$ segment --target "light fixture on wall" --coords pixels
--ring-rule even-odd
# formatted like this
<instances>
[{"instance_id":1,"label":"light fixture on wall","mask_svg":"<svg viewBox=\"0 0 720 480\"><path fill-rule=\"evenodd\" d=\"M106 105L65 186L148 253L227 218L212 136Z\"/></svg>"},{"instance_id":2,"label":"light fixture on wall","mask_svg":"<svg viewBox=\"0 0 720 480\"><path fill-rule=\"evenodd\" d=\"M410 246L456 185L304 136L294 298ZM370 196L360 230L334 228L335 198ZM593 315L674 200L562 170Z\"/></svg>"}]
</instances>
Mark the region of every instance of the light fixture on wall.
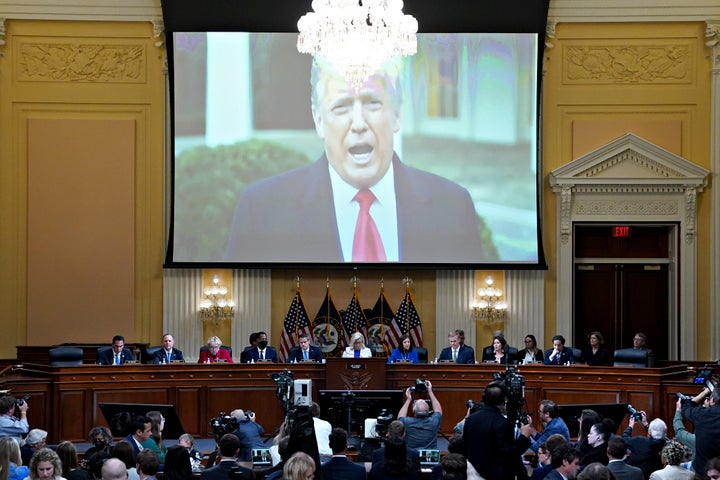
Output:
<instances>
[{"instance_id":1,"label":"light fixture on wall","mask_svg":"<svg viewBox=\"0 0 720 480\"><path fill-rule=\"evenodd\" d=\"M227 287L220 285L220 279L218 275L213 275L213 284L203 289L204 298L200 304L200 317L203 322L211 321L217 325L220 321L230 320L234 317L235 311L235 303L227 298L228 291Z\"/></svg>"},{"instance_id":2,"label":"light fixture on wall","mask_svg":"<svg viewBox=\"0 0 720 480\"><path fill-rule=\"evenodd\" d=\"M403 0L312 0L312 11L305 14L298 21L299 34L297 44L298 51L325 58L342 74L353 88L358 91L364 82L386 61L393 57L412 55L416 54L418 25L415 18L402 12Z\"/></svg>"},{"instance_id":3,"label":"light fixture on wall","mask_svg":"<svg viewBox=\"0 0 720 480\"><path fill-rule=\"evenodd\" d=\"M503 291L493 287L494 281L493 277L489 276L485 280L486 286L478 289L477 293L479 298L478 302L473 308L473 313L477 321L482 321L489 325L504 320L506 316L507 308L507 303L502 300Z\"/></svg>"}]
</instances>

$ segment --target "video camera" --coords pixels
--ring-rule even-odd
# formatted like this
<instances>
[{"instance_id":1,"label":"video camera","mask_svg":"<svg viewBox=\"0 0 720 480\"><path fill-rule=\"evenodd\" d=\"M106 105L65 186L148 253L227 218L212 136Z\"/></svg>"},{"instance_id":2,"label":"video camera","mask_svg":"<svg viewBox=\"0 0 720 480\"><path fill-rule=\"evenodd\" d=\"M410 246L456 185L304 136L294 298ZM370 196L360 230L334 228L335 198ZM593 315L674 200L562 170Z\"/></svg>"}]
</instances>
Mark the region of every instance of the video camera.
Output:
<instances>
[{"instance_id":1,"label":"video camera","mask_svg":"<svg viewBox=\"0 0 720 480\"><path fill-rule=\"evenodd\" d=\"M239 424L236 418L221 411L218 416L210 419L210 425L214 436L217 442L226 434L233 433L237 431ZM246 417L248 411L246 411Z\"/></svg>"},{"instance_id":2,"label":"video camera","mask_svg":"<svg viewBox=\"0 0 720 480\"><path fill-rule=\"evenodd\" d=\"M507 395L507 411L508 419L514 422L518 422L522 424L527 424L527 414L522 410L525 403L524 391L525 385L525 377L517 372L514 366L508 366L504 372L496 372L493 376L493 380L503 385Z\"/></svg>"},{"instance_id":3,"label":"video camera","mask_svg":"<svg viewBox=\"0 0 720 480\"><path fill-rule=\"evenodd\" d=\"M375 427L375 435L379 438L385 437L388 432L388 428L390 424L394 419L394 415L389 413L388 413L386 409L382 409L376 419Z\"/></svg>"}]
</instances>

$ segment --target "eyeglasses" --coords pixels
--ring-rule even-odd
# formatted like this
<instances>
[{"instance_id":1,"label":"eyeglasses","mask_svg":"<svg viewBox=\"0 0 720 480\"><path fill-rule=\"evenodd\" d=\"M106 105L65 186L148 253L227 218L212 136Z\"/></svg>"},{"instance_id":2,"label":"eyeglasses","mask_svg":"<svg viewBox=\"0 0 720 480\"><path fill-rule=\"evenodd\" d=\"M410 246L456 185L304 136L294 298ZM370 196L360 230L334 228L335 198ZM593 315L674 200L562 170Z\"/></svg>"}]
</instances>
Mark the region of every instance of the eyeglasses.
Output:
<instances>
[{"instance_id":1,"label":"eyeglasses","mask_svg":"<svg viewBox=\"0 0 720 480\"><path fill-rule=\"evenodd\" d=\"M523 342L528 343L533 343L533 341L531 340L526 340Z\"/></svg>"}]
</instances>

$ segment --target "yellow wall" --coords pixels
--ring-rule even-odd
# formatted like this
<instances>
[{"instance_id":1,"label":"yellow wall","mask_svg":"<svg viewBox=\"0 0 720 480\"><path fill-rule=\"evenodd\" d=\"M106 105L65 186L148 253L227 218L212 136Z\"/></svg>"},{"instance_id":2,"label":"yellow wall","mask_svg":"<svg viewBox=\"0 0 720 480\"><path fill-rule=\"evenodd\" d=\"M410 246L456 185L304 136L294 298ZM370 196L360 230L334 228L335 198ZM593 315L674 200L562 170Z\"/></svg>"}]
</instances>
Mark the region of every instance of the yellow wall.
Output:
<instances>
[{"instance_id":1,"label":"yellow wall","mask_svg":"<svg viewBox=\"0 0 720 480\"><path fill-rule=\"evenodd\" d=\"M710 170L710 72L709 51L704 44L705 25L701 23L585 24L558 24L550 49L546 49L543 105L544 239L546 256L550 267L546 278L545 345L555 332L557 277L573 273L556 271L556 197L548 185L549 172L627 132L632 132ZM710 330L709 266L711 210L710 192L707 188L698 198L698 358L708 358Z\"/></svg>"}]
</instances>

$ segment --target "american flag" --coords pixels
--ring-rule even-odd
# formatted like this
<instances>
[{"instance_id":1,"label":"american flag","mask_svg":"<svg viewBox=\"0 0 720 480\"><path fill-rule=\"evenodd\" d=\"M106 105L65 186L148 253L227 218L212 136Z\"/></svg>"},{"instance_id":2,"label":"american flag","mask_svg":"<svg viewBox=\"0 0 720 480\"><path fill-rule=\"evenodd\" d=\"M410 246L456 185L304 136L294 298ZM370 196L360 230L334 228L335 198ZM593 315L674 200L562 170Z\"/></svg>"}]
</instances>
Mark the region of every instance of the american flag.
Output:
<instances>
[{"instance_id":1,"label":"american flag","mask_svg":"<svg viewBox=\"0 0 720 480\"><path fill-rule=\"evenodd\" d=\"M377 331L378 341L382 342L386 354L393 349L390 345L388 336L393 323L394 315L392 308L387 300L382 288L380 294L370 314L367 316L370 330ZM396 331L393 335L396 337L395 341L397 344L397 338ZM379 325L379 328L372 328L375 324Z\"/></svg>"},{"instance_id":2,"label":"american flag","mask_svg":"<svg viewBox=\"0 0 720 480\"><path fill-rule=\"evenodd\" d=\"M301 295L299 290L297 290L284 320L281 338L280 356L279 360L283 362L287 359L291 348L297 344L298 336L302 333L306 333L311 340L312 334L310 326L310 321L302 300Z\"/></svg>"},{"instance_id":3,"label":"american flag","mask_svg":"<svg viewBox=\"0 0 720 480\"><path fill-rule=\"evenodd\" d=\"M352 298L349 305L342 316L345 345L350 347L350 338L355 331L360 331L367 340L367 319L363 311L358 298L356 289L354 289Z\"/></svg>"},{"instance_id":4,"label":"american flag","mask_svg":"<svg viewBox=\"0 0 720 480\"><path fill-rule=\"evenodd\" d=\"M412 346L422 346L422 328L420 319L413 302L410 292L406 290L406 294L397 311L393 323L399 333L398 340L400 335L408 334L411 340Z\"/></svg>"}]
</instances>

